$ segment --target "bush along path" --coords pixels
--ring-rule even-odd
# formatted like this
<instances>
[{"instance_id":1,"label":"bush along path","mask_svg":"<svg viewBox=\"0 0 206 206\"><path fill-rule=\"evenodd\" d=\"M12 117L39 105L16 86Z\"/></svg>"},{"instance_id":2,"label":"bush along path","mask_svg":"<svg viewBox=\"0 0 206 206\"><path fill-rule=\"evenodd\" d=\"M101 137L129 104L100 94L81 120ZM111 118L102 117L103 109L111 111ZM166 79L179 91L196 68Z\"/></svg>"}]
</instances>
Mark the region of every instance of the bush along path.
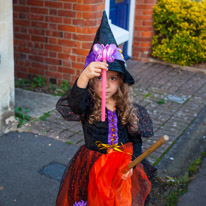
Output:
<instances>
[{"instance_id":1,"label":"bush along path","mask_svg":"<svg viewBox=\"0 0 206 206\"><path fill-rule=\"evenodd\" d=\"M153 14L155 35L154 34L152 46L153 46L152 56L169 63L172 63L187 66L191 66L197 64L206 63L206 34L205 30L206 24L206 0L199 1L183 0L175 1L177 0L161 0L155 5Z\"/></svg>"}]
</instances>

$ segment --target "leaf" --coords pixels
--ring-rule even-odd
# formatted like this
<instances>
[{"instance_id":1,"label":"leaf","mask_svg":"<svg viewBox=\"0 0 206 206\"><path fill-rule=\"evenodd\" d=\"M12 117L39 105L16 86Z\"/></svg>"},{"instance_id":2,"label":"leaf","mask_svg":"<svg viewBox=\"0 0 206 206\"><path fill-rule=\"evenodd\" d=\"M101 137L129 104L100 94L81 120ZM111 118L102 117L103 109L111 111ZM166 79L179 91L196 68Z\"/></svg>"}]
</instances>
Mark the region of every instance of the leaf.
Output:
<instances>
[{"instance_id":1,"label":"leaf","mask_svg":"<svg viewBox=\"0 0 206 206\"><path fill-rule=\"evenodd\" d=\"M162 100L157 101L157 104L161 104L159 105L164 104L165 104L165 100L164 99L160 99Z\"/></svg>"}]
</instances>

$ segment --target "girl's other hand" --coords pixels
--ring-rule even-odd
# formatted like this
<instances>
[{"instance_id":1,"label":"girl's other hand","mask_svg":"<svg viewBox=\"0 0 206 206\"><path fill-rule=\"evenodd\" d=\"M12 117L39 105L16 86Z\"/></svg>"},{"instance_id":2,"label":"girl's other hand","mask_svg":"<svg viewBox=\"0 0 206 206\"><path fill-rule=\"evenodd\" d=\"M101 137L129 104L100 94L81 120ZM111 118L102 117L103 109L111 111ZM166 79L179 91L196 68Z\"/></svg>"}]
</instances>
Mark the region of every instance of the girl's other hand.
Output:
<instances>
[{"instance_id":1,"label":"girl's other hand","mask_svg":"<svg viewBox=\"0 0 206 206\"><path fill-rule=\"evenodd\" d=\"M121 178L125 180L128 178L130 178L133 174L133 168L131 169L126 173L121 175Z\"/></svg>"}]
</instances>

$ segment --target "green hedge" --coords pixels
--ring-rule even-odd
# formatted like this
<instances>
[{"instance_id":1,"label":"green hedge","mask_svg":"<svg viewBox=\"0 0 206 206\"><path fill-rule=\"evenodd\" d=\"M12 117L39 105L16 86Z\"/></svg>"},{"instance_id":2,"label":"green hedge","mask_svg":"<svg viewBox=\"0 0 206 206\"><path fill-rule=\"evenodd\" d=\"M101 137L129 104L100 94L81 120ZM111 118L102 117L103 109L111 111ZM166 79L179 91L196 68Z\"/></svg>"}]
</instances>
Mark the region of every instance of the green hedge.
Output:
<instances>
[{"instance_id":1,"label":"green hedge","mask_svg":"<svg viewBox=\"0 0 206 206\"><path fill-rule=\"evenodd\" d=\"M154 35L152 44L153 46L152 56L160 59L164 61L181 65L191 65L203 62L206 62L206 0L201 1L181 0L159 0L155 6L153 15L155 35Z\"/></svg>"}]
</instances>

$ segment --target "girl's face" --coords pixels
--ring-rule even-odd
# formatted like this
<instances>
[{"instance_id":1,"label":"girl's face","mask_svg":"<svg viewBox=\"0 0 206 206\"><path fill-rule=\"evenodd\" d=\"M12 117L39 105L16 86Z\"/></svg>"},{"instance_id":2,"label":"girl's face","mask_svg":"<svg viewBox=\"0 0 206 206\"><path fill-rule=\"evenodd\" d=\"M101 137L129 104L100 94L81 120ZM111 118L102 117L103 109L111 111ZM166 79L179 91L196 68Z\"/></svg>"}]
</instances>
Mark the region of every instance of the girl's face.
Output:
<instances>
[{"instance_id":1,"label":"girl's face","mask_svg":"<svg viewBox=\"0 0 206 206\"><path fill-rule=\"evenodd\" d=\"M106 100L112 99L113 96L117 91L120 85L120 78L121 78L118 72L112 71L107 71L106 76ZM101 76L99 77L94 78L94 90L96 95L100 98L102 97L102 78Z\"/></svg>"}]
</instances>

